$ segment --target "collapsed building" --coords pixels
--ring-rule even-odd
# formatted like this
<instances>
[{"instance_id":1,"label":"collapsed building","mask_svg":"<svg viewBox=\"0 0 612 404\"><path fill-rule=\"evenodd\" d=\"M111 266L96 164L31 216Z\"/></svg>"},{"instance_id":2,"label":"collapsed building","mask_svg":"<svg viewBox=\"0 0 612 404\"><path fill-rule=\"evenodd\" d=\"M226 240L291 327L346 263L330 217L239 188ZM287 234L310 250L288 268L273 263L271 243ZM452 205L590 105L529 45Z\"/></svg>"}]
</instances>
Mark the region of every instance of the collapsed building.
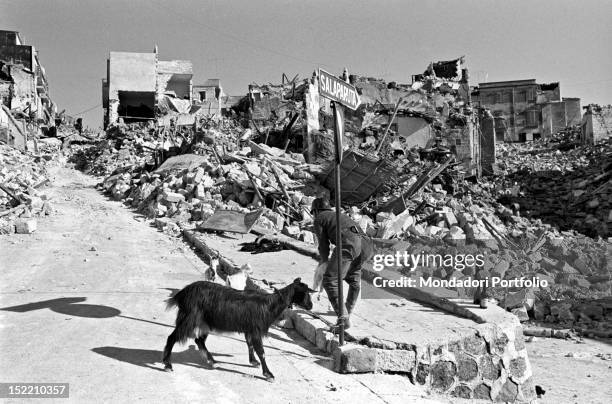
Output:
<instances>
[{"instance_id":1,"label":"collapsed building","mask_svg":"<svg viewBox=\"0 0 612 404\"><path fill-rule=\"evenodd\" d=\"M560 130L580 123L581 117L580 99L561 97L560 83L538 84L535 79L480 83L472 92L472 100L475 106L488 109L492 112L495 122L494 131L483 133L483 137L492 137L499 142L522 142L536 140L540 138L549 138Z\"/></svg>"},{"instance_id":2,"label":"collapsed building","mask_svg":"<svg viewBox=\"0 0 612 404\"><path fill-rule=\"evenodd\" d=\"M2 107L0 113L0 139L10 145L22 149L26 149L28 140L38 137L41 133L45 133L53 127L57 108L49 96L49 89L45 70L40 62L37 50L31 45L26 45L18 32L0 30L0 97Z\"/></svg>"},{"instance_id":3,"label":"collapsed building","mask_svg":"<svg viewBox=\"0 0 612 404\"><path fill-rule=\"evenodd\" d=\"M111 52L107 61L107 76L102 82L102 99L104 114L104 128L120 121L126 123L153 121L160 111L171 111L177 113L189 113L191 108L193 67L191 61L181 60L165 61L159 60L157 48L150 53L124 52Z\"/></svg>"}]
</instances>

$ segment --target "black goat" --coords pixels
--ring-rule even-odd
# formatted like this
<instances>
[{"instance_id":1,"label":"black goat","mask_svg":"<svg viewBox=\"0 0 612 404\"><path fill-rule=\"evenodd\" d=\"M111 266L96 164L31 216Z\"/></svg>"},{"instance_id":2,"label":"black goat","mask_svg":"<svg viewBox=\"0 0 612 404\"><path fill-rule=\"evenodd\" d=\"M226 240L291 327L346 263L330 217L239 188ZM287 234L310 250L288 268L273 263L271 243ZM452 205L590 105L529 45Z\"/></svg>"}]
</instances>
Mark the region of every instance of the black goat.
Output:
<instances>
[{"instance_id":1,"label":"black goat","mask_svg":"<svg viewBox=\"0 0 612 404\"><path fill-rule=\"evenodd\" d=\"M289 285L271 294L257 291L239 291L229 287L206 281L199 281L188 285L167 301L169 307L178 306L178 311L175 330L168 337L162 360L167 371L173 371L170 360L172 348L176 342L185 343L188 338L194 338L203 358L211 364L215 362L212 355L207 349L205 344L208 334L214 331L244 333L247 344L250 364L256 367L260 364L254 356L254 350L261 361L264 377L270 381L274 378L265 361L262 337L267 334L269 328L281 315L286 308L296 304L308 310L312 309L312 303L309 293L315 292L297 278Z\"/></svg>"}]
</instances>

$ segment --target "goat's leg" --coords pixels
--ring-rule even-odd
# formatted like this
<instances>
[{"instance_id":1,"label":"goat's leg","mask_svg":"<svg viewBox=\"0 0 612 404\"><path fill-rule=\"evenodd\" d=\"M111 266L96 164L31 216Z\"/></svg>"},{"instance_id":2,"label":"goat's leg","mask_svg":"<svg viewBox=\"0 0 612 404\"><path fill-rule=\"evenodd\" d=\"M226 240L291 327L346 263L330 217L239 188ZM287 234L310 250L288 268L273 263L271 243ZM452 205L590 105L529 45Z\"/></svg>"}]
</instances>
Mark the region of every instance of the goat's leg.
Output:
<instances>
[{"instance_id":1,"label":"goat's leg","mask_svg":"<svg viewBox=\"0 0 612 404\"><path fill-rule=\"evenodd\" d=\"M252 366L257 367L261 364L260 363L255 357L252 339L251 335L247 333L245 336L246 341L248 349L249 357L249 361Z\"/></svg>"},{"instance_id":2,"label":"goat's leg","mask_svg":"<svg viewBox=\"0 0 612 404\"><path fill-rule=\"evenodd\" d=\"M205 334L195 339L195 341L201 353L203 359L207 361L208 363L212 365L216 362L213 357L211 353L208 350L205 344L208 334Z\"/></svg>"},{"instance_id":3,"label":"goat's leg","mask_svg":"<svg viewBox=\"0 0 612 404\"><path fill-rule=\"evenodd\" d=\"M163 362L165 366L164 369L167 371L173 371L172 365L170 361L171 357L171 353L174 345L176 341L176 329L168 336L166 345L163 354L162 362Z\"/></svg>"},{"instance_id":4,"label":"goat's leg","mask_svg":"<svg viewBox=\"0 0 612 404\"><path fill-rule=\"evenodd\" d=\"M252 341L254 349L258 356L261 362L264 376L268 381L274 381L274 375L270 371L266 363L263 345L262 339L261 335L252 335Z\"/></svg>"}]
</instances>

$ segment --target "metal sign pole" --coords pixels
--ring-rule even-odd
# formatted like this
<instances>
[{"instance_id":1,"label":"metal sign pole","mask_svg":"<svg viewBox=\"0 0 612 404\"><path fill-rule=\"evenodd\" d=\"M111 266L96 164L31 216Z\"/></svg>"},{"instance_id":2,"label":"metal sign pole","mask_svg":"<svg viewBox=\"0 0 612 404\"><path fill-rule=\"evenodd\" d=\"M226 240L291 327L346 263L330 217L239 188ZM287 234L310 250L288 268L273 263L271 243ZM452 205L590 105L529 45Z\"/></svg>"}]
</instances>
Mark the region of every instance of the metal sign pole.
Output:
<instances>
[{"instance_id":1,"label":"metal sign pole","mask_svg":"<svg viewBox=\"0 0 612 404\"><path fill-rule=\"evenodd\" d=\"M344 343L344 306L343 287L342 264L342 251L341 228L341 214L340 210L341 204L341 185L340 168L342 157L342 135L343 129L338 126L344 122L339 122L338 109L343 107L336 102L332 102L332 106L334 115L334 122L335 138L334 136L336 154L335 169L335 198L336 220L336 247L337 271L338 293L338 306L339 344L341 347Z\"/></svg>"}]
</instances>

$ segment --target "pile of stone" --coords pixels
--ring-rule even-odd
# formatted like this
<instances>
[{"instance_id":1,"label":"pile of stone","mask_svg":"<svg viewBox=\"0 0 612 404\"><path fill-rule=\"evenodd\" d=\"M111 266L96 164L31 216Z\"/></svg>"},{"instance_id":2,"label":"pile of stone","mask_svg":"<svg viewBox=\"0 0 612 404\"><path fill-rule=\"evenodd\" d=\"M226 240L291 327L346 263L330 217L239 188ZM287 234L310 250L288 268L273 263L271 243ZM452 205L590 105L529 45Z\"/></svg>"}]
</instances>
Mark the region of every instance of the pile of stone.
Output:
<instances>
[{"instance_id":1,"label":"pile of stone","mask_svg":"<svg viewBox=\"0 0 612 404\"><path fill-rule=\"evenodd\" d=\"M506 169L506 175L496 179L496 194L504 204L510 206L515 205L522 215L541 220L563 230L574 230L592 237L600 236L606 238L612 236L612 142L608 141L594 146L581 146L569 149L563 147L567 142L557 144L553 147L544 148L548 145L544 143L507 147L502 164Z\"/></svg>"},{"instance_id":2,"label":"pile of stone","mask_svg":"<svg viewBox=\"0 0 612 404\"><path fill-rule=\"evenodd\" d=\"M197 225L210 217L219 209L246 212L262 208L264 212L256 224L269 230L280 231L312 243L314 239L311 233L302 229L311 221L309 208L316 195L326 191L315 182L313 173L317 168L305 163L302 155L284 152L279 149L252 142L248 142L236 152L223 154L222 147L209 148L206 154L185 154L170 158L156 170L151 172L131 166L118 169L102 183L103 189L118 200L124 200L150 217L155 218L161 227L169 226L173 233L177 224L183 224L190 221ZM158 220L165 217L172 220Z\"/></svg>"},{"instance_id":3,"label":"pile of stone","mask_svg":"<svg viewBox=\"0 0 612 404\"><path fill-rule=\"evenodd\" d=\"M50 214L51 206L46 195L41 191L49 181L45 165L47 160L39 156L34 156L0 143L0 234L9 234L14 233L29 234L35 231L37 227L37 216Z\"/></svg>"}]
</instances>

